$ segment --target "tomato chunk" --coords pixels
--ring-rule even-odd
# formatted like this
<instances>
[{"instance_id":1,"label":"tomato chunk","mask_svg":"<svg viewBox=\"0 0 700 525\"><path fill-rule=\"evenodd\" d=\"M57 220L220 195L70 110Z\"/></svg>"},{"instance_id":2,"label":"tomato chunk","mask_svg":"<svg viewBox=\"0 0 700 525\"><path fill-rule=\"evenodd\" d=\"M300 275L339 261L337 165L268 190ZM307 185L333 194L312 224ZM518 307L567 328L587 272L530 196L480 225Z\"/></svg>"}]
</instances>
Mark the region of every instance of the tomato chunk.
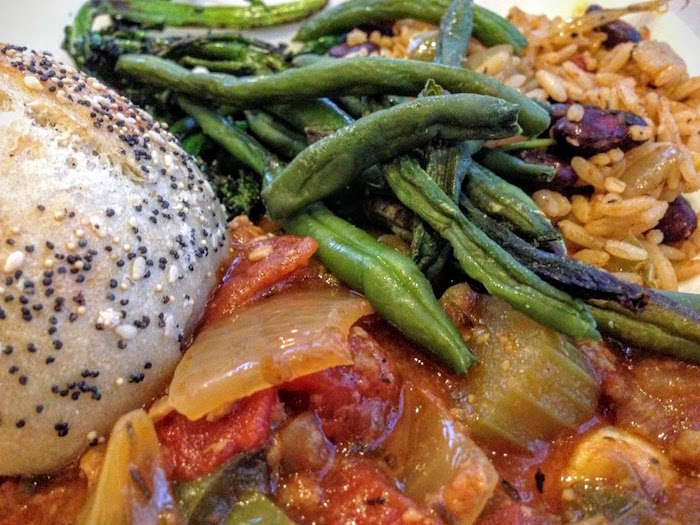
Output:
<instances>
[{"instance_id":1,"label":"tomato chunk","mask_svg":"<svg viewBox=\"0 0 700 525\"><path fill-rule=\"evenodd\" d=\"M435 525L443 523L439 518L430 515L397 488L394 480L381 470L379 464L366 458L342 459L331 471L321 484L324 489L323 522L330 524L361 523L378 525L408 523L426 525Z\"/></svg>"},{"instance_id":2,"label":"tomato chunk","mask_svg":"<svg viewBox=\"0 0 700 525\"><path fill-rule=\"evenodd\" d=\"M207 306L205 323L233 314L235 309L307 264L317 249L317 242L309 237L301 237L290 235L272 237L265 237L247 242L234 244L234 258L225 275L222 283Z\"/></svg>"},{"instance_id":3,"label":"tomato chunk","mask_svg":"<svg viewBox=\"0 0 700 525\"><path fill-rule=\"evenodd\" d=\"M401 386L395 361L388 358L385 352L365 330L356 326L351 331L349 342L354 364L349 366L340 366L293 380L282 387L281 395L289 403L299 403L301 409L308 409L317 413L321 419L324 433L333 442L361 442L372 447L382 441L391 431L399 415Z\"/></svg>"},{"instance_id":4,"label":"tomato chunk","mask_svg":"<svg viewBox=\"0 0 700 525\"><path fill-rule=\"evenodd\" d=\"M156 424L156 429L170 480L192 480L209 473L237 453L254 450L262 446L270 434L271 424L274 410L278 402L277 393L274 389L269 389L257 393L237 402L226 415L213 421L208 421L205 417L195 421L188 420L185 416L174 411Z\"/></svg>"}]
</instances>

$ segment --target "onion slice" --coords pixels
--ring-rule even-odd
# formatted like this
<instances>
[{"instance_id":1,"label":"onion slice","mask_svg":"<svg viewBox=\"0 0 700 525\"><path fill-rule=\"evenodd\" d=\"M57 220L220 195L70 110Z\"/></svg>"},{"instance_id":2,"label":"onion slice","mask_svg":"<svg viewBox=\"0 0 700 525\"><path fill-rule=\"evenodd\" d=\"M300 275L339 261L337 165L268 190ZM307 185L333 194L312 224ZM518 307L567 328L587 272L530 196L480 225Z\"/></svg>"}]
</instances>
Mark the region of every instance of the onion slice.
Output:
<instances>
[{"instance_id":1,"label":"onion slice","mask_svg":"<svg viewBox=\"0 0 700 525\"><path fill-rule=\"evenodd\" d=\"M117 525L126 525L134 523L146 525L165 523L176 525L184 524L170 489L163 466L159 443L153 423L145 411L139 409L128 413L119 419L112 430L98 480L93 488L83 509L77 520L76 525L110 524Z\"/></svg>"},{"instance_id":2,"label":"onion slice","mask_svg":"<svg viewBox=\"0 0 700 525\"><path fill-rule=\"evenodd\" d=\"M199 333L179 364L170 385L169 400L171 406L191 420L198 419L210 413L216 413L230 403L264 389L281 384L290 380L335 366L352 364L352 359L347 342L348 331L358 318L373 312L372 307L364 298L344 289L330 287L288 290L239 308L232 314L209 324Z\"/></svg>"}]
</instances>

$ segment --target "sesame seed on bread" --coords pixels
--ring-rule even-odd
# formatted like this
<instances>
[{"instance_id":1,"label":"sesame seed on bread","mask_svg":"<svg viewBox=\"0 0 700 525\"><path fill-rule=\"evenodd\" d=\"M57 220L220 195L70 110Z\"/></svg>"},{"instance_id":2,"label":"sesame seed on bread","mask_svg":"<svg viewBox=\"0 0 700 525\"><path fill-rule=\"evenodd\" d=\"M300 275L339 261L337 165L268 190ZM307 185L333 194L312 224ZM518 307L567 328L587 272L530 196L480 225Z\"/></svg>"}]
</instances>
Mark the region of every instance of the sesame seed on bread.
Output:
<instances>
[{"instance_id":1,"label":"sesame seed on bread","mask_svg":"<svg viewBox=\"0 0 700 525\"><path fill-rule=\"evenodd\" d=\"M147 403L166 387L181 354L181 346L198 322L229 251L225 213L204 176L174 138L146 113L101 83L50 57L18 46L0 45L0 343L0 476L51 473L73 462L84 449L101 441L121 414Z\"/></svg>"}]
</instances>

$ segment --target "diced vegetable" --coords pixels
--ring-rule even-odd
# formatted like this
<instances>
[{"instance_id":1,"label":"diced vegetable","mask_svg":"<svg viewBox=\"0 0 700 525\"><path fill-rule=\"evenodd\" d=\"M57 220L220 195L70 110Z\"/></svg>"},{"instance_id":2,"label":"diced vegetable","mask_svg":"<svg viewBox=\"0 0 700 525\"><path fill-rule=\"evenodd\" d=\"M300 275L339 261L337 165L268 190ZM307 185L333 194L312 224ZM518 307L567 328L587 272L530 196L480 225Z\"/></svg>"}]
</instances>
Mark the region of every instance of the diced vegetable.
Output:
<instances>
[{"instance_id":1,"label":"diced vegetable","mask_svg":"<svg viewBox=\"0 0 700 525\"><path fill-rule=\"evenodd\" d=\"M481 449L469 438L460 424L452 419L445 407L429 393L408 383L404 393L403 412L392 434L384 446L386 461L407 495L416 501L436 510L440 509L448 514L451 523L468 525L474 522L493 493L499 479L497 472Z\"/></svg>"},{"instance_id":2,"label":"diced vegetable","mask_svg":"<svg viewBox=\"0 0 700 525\"><path fill-rule=\"evenodd\" d=\"M677 478L677 473L669 460L656 447L636 436L614 427L604 427L590 433L576 448L562 477L565 484L563 495L566 511L575 520L600 514L615 523L657 523L651 502L660 500L671 490Z\"/></svg>"},{"instance_id":3,"label":"diced vegetable","mask_svg":"<svg viewBox=\"0 0 700 525\"><path fill-rule=\"evenodd\" d=\"M261 493L253 493L236 505L233 510L224 523L224 525L294 525L294 522L285 515L280 508L276 506L273 502Z\"/></svg>"},{"instance_id":4,"label":"diced vegetable","mask_svg":"<svg viewBox=\"0 0 700 525\"><path fill-rule=\"evenodd\" d=\"M176 411L172 411L156 423L156 429L169 475L170 481L193 480L210 473L239 453L254 451L261 448L270 435L275 410L278 406L278 397L275 389L266 389L226 406L222 412L193 421Z\"/></svg>"},{"instance_id":5,"label":"diced vegetable","mask_svg":"<svg viewBox=\"0 0 700 525\"><path fill-rule=\"evenodd\" d=\"M121 417L114 426L109 442L99 478L88 499L77 521L77 525L97 525L101 524L128 525L136 523L146 525L155 525L163 523L174 524L184 523L178 510L163 469L159 445L153 423L145 411L140 409L129 413Z\"/></svg>"},{"instance_id":6,"label":"diced vegetable","mask_svg":"<svg viewBox=\"0 0 700 525\"><path fill-rule=\"evenodd\" d=\"M207 306L205 322L211 323L218 319L228 317L240 306L292 274L307 264L316 251L317 245L313 238L288 235L264 237L263 232L247 231L248 227L244 221L237 220L244 225L237 228L232 232L234 241L234 258L224 277L223 282Z\"/></svg>"},{"instance_id":7,"label":"diced vegetable","mask_svg":"<svg viewBox=\"0 0 700 525\"><path fill-rule=\"evenodd\" d=\"M349 328L360 317L373 311L367 300L342 289L319 288L284 292L248 305L237 310L235 314L210 323L198 335L177 367L169 391L170 402L177 411L194 420L248 395L304 375L352 362L346 343Z\"/></svg>"},{"instance_id":8,"label":"diced vegetable","mask_svg":"<svg viewBox=\"0 0 700 525\"><path fill-rule=\"evenodd\" d=\"M270 489L270 474L264 453L239 454L230 461L216 471L193 481L179 483L175 485L175 492L179 504L187 519L188 525L206 525L214 523L220 523L229 515L236 504L245 499L247 494L264 492Z\"/></svg>"},{"instance_id":9,"label":"diced vegetable","mask_svg":"<svg viewBox=\"0 0 700 525\"><path fill-rule=\"evenodd\" d=\"M480 296L472 313L476 323L470 340L482 364L469 373L465 381L464 391L455 395L461 396L467 412L467 423L474 437L488 443L530 450L538 440L551 439L561 432L575 430L592 416L597 402L598 386L587 359L568 338L533 321L492 296Z\"/></svg>"},{"instance_id":10,"label":"diced vegetable","mask_svg":"<svg viewBox=\"0 0 700 525\"><path fill-rule=\"evenodd\" d=\"M376 323L381 323L377 315L359 322L357 329L351 331L349 343L354 363L350 366L335 367L299 378L280 387L280 397L293 405L317 414L321 420L323 433L331 442L342 446L348 442L365 450L373 450L390 434L401 409L402 385L401 376L396 361L366 329Z\"/></svg>"},{"instance_id":11,"label":"diced vegetable","mask_svg":"<svg viewBox=\"0 0 700 525\"><path fill-rule=\"evenodd\" d=\"M291 472L304 471L314 473L319 473L328 469L333 461L335 451L335 447L324 434L320 417L315 412L307 411L295 417L280 429L277 435L276 443L280 460L280 468L282 472Z\"/></svg>"},{"instance_id":12,"label":"diced vegetable","mask_svg":"<svg viewBox=\"0 0 700 525\"><path fill-rule=\"evenodd\" d=\"M444 521L423 507L417 502L406 495L397 485L396 481L382 464L369 458L356 455L336 459L333 469L321 480L321 488L323 496L322 504L316 504L320 509L311 512L321 517L316 523L341 524L395 525L401 523L409 523L425 525L445 525ZM295 496L289 493L285 501L289 501Z\"/></svg>"}]
</instances>

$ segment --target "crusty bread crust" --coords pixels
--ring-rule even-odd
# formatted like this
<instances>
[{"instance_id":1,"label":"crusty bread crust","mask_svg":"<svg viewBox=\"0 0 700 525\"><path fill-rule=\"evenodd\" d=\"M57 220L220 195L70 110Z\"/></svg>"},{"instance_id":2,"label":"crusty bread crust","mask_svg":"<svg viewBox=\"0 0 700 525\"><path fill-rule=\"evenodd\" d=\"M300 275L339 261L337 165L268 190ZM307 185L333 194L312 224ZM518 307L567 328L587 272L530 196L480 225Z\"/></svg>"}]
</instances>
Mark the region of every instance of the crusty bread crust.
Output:
<instances>
[{"instance_id":1,"label":"crusty bread crust","mask_svg":"<svg viewBox=\"0 0 700 525\"><path fill-rule=\"evenodd\" d=\"M201 316L211 290L217 285L217 271L229 254L225 214L201 172L167 131L122 96L50 57L22 48L0 43L0 475L51 473L75 460L83 449L102 440L120 414L145 404L165 387L181 355L181 345Z\"/></svg>"}]
</instances>

